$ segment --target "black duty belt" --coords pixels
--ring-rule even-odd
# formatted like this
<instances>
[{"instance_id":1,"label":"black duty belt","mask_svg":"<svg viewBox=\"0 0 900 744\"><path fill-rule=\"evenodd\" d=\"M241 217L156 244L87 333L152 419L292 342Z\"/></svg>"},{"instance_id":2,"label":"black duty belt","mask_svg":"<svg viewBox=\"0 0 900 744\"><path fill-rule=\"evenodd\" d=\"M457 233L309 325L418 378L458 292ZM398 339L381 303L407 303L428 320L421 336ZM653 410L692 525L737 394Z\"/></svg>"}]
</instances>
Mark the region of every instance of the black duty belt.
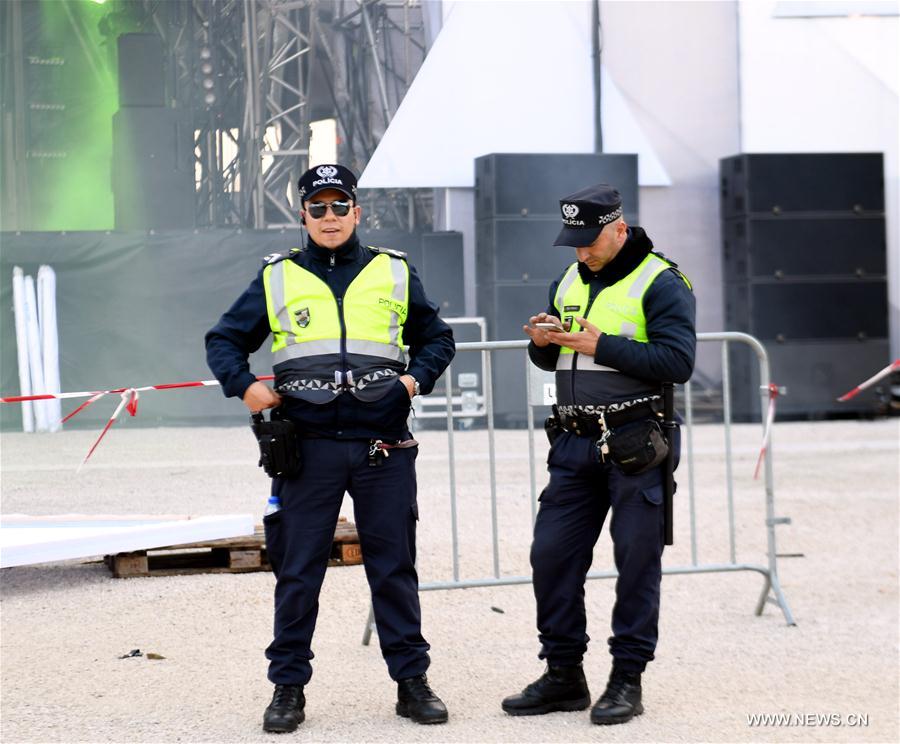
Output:
<instances>
[{"instance_id":1,"label":"black duty belt","mask_svg":"<svg viewBox=\"0 0 900 744\"><path fill-rule=\"evenodd\" d=\"M654 398L632 403L628 403L599 409L589 413L581 410L570 410L574 407L564 406L553 406L553 412L563 429L579 436L594 437L601 437L607 430L616 428L632 422L650 418L661 419L663 415L662 410L662 401Z\"/></svg>"}]
</instances>

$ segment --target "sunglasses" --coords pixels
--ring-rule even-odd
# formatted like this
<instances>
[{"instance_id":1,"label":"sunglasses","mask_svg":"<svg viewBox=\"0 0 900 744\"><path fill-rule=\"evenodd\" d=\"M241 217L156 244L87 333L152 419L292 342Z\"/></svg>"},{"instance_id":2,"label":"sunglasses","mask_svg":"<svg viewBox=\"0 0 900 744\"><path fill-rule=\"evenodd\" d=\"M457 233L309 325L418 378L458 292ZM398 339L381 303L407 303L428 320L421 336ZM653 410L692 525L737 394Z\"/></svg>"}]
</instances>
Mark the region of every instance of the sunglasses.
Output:
<instances>
[{"instance_id":1,"label":"sunglasses","mask_svg":"<svg viewBox=\"0 0 900 744\"><path fill-rule=\"evenodd\" d=\"M352 203L348 201L334 201L330 203L314 202L307 204L306 209L307 215L314 219L320 219L324 217L329 207L330 207L333 213L337 217L343 217L349 214L352 207Z\"/></svg>"}]
</instances>

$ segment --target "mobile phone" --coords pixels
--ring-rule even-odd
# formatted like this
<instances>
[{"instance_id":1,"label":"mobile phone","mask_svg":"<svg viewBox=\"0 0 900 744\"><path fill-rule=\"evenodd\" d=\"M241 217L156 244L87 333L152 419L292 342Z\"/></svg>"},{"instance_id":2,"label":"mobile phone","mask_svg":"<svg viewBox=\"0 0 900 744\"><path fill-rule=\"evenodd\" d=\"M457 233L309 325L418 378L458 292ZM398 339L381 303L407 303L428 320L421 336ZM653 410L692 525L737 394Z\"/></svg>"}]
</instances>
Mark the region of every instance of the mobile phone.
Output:
<instances>
[{"instance_id":1,"label":"mobile phone","mask_svg":"<svg viewBox=\"0 0 900 744\"><path fill-rule=\"evenodd\" d=\"M564 329L561 325L557 323L547 322L536 322L533 327L544 329L553 329L557 330L564 331Z\"/></svg>"}]
</instances>

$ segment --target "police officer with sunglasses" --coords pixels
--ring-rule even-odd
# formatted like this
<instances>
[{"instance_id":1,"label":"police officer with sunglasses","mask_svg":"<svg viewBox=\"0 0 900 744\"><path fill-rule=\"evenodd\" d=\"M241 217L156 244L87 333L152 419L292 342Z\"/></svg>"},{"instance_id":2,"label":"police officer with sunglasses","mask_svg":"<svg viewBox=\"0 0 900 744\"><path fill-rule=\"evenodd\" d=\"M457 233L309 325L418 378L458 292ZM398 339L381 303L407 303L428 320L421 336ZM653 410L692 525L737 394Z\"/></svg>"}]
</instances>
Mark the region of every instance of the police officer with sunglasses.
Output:
<instances>
[{"instance_id":1,"label":"police officer with sunglasses","mask_svg":"<svg viewBox=\"0 0 900 744\"><path fill-rule=\"evenodd\" d=\"M276 577L274 637L266 652L274 695L264 714L263 729L270 732L292 732L305 719L303 690L311 676L311 643L318 610L318 600L344 492L351 495L382 653L398 691L396 713L423 725L447 721L447 708L428 686L429 646L421 632L415 537L417 518L415 462L417 447L406 426L413 396L430 392L456 351L451 330L426 296L420 280L401 252L361 245L355 230L360 218L355 174L340 164L325 164L308 170L299 180L302 220L309 234L305 249L269 256L256 278L206 336L207 359L226 396L240 398L252 413L274 408L271 419L290 422L296 432L296 466L272 479L273 494L282 508L264 516L267 551ZM255 379L249 370L248 357L271 335L275 389Z\"/></svg>"}]
</instances>

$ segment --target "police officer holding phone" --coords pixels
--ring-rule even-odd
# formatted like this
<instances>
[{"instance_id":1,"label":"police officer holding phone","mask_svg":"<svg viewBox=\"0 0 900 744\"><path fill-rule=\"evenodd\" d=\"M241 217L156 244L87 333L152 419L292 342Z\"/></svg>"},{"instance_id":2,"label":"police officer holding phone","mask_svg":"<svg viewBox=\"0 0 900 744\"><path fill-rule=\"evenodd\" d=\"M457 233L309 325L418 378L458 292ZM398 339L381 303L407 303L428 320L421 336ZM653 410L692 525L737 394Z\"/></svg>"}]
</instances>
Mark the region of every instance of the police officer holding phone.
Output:
<instances>
[{"instance_id":1,"label":"police officer holding phone","mask_svg":"<svg viewBox=\"0 0 900 744\"><path fill-rule=\"evenodd\" d=\"M530 337L529 356L539 368L556 372L557 404L547 426L552 445L548 459L549 483L542 493L531 552L541 657L547 664L544 674L521 692L503 699L502 708L511 716L586 709L592 703L581 661L589 643L583 588L595 546L608 512L618 578L609 647L613 664L607 687L589 713L593 724L620 724L643 712L641 677L656 648L664 529L663 504L664 464L669 447L678 448L678 435L666 437L662 429L662 382L686 382L692 373L695 351L695 303L690 284L671 261L656 252L644 229L624 223L620 193L604 183L574 193L559 202L564 226L554 245L574 248L577 258L551 286L547 310L531 317L524 331Z\"/></svg>"},{"instance_id":2,"label":"police officer holding phone","mask_svg":"<svg viewBox=\"0 0 900 744\"><path fill-rule=\"evenodd\" d=\"M239 397L253 414L272 408L272 430L286 424L294 438L289 446L263 448L263 460L273 478L273 495L282 508L264 517L268 555L276 577L274 637L266 652L274 695L263 716L264 731L291 732L305 719L303 688L311 677L311 642L317 616L319 593L329 557L336 523L345 491L351 495L382 653L398 689L396 713L421 724L447 721L447 709L428 684L429 646L422 635L415 555L417 510L415 466L417 447L406 426L413 395L428 393L456 353L452 332L425 294L420 280L401 252L363 246L355 233L360 220L356 176L343 165L327 164L308 170L300 179L301 218L310 236L304 249L268 256L257 277L206 336L207 362L228 397ZM249 368L248 357L272 334L274 389L255 379ZM272 464L287 450L291 463Z\"/></svg>"}]
</instances>

